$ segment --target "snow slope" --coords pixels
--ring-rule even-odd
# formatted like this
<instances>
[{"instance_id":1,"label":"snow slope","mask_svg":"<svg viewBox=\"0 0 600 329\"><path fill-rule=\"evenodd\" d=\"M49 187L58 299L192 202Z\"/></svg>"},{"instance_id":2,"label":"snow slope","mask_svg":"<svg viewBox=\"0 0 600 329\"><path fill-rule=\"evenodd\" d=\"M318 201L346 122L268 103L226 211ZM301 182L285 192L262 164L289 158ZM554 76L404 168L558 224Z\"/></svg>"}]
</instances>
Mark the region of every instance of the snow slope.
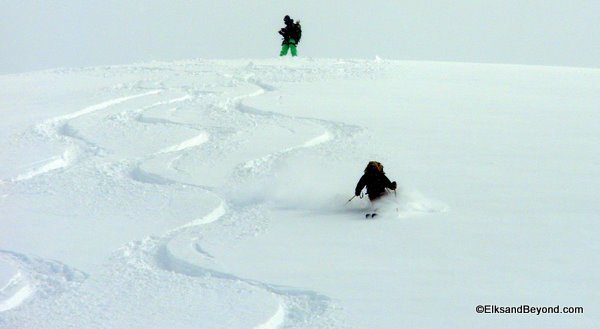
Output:
<instances>
[{"instance_id":1,"label":"snow slope","mask_svg":"<svg viewBox=\"0 0 600 329\"><path fill-rule=\"evenodd\" d=\"M590 328L600 322L599 197L596 191L600 180L600 70L589 69L374 60L283 59L279 60L215 61L199 60L74 69L59 69L0 77L0 288L0 328L388 328L505 327ZM379 207L380 216L373 220L363 218L369 203L358 197L345 206L368 160L381 160L389 177L400 184L398 194ZM506 306L583 306L585 314L476 314L478 304Z\"/></svg>"}]
</instances>

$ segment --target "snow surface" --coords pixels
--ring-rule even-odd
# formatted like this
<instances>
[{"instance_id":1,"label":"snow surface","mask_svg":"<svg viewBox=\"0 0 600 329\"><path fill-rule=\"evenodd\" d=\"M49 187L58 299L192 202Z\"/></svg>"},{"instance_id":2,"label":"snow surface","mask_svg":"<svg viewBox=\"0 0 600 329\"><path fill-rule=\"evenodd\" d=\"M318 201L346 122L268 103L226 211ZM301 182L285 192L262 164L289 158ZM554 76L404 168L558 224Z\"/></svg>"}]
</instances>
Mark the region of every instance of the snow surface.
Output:
<instances>
[{"instance_id":1,"label":"snow surface","mask_svg":"<svg viewBox=\"0 0 600 329\"><path fill-rule=\"evenodd\" d=\"M600 70L567 68L376 60L305 59L154 62L134 65L55 70L0 76L0 290L0 328L446 328L567 327L590 328L600 323L600 202L597 191L600 180ZM389 177L399 182L399 193L377 207L381 215L370 221L363 217L370 205L359 197L346 204L368 160L381 160ZM476 314L478 304L506 306L583 306L585 314L518 315Z\"/></svg>"}]
</instances>

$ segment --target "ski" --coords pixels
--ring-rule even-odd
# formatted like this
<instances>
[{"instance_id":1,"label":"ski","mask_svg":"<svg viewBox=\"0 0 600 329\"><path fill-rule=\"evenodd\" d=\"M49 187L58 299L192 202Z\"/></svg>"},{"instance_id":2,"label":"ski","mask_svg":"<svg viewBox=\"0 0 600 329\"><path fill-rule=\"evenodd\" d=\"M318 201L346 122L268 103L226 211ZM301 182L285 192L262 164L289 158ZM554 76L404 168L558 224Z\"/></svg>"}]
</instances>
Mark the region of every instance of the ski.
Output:
<instances>
[{"instance_id":1,"label":"ski","mask_svg":"<svg viewBox=\"0 0 600 329\"><path fill-rule=\"evenodd\" d=\"M378 213L369 213L365 214L365 217L368 218L373 218L378 215L376 214Z\"/></svg>"}]
</instances>

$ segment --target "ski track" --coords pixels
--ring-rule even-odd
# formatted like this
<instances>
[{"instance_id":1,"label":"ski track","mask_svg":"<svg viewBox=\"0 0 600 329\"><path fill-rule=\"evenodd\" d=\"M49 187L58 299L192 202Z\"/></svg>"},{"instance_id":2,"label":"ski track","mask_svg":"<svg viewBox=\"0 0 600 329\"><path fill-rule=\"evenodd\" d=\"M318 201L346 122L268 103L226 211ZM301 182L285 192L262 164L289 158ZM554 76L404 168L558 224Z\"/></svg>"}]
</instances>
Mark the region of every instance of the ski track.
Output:
<instances>
[{"instance_id":1,"label":"ski track","mask_svg":"<svg viewBox=\"0 0 600 329\"><path fill-rule=\"evenodd\" d=\"M78 150L74 147L68 147L65 151L61 156L57 156L53 157L43 165L37 168L23 174L21 174L11 180L14 182L16 182L30 179L35 177L49 172L55 170L67 167L73 163L76 159L78 155Z\"/></svg>"},{"instance_id":2,"label":"ski track","mask_svg":"<svg viewBox=\"0 0 600 329\"><path fill-rule=\"evenodd\" d=\"M284 324L285 322L285 317L286 313L285 304L281 303L280 303L276 312L274 315L261 325L255 327L255 329L274 329L278 328Z\"/></svg>"},{"instance_id":3,"label":"ski track","mask_svg":"<svg viewBox=\"0 0 600 329\"><path fill-rule=\"evenodd\" d=\"M243 171L247 171L255 173L260 172L264 166L268 166L277 159L287 154L300 149L314 147L319 145L330 141L333 139L332 134L327 131L321 135L309 140L304 143L300 145L291 147L283 150L276 153L269 154L260 158L251 160L244 163L241 167Z\"/></svg>"},{"instance_id":4,"label":"ski track","mask_svg":"<svg viewBox=\"0 0 600 329\"><path fill-rule=\"evenodd\" d=\"M257 117L263 117L268 119L275 118L283 118L295 121L304 121L319 125L324 128L324 132L320 135L307 141L300 145L290 147L274 153L269 154L260 158L251 160L239 166L238 165L237 176L245 176L257 174L264 171L268 171L271 164L287 155L300 150L316 147L327 144L337 145L341 144L357 135L364 130L358 126L348 125L332 121L311 118L292 116L274 112L266 111L248 106L243 103L243 100L250 97L254 97L278 90L274 87L264 83L257 79L252 78L248 78L244 81L257 87L259 89L245 97L237 98L234 103L234 107L238 112Z\"/></svg>"},{"instance_id":5,"label":"ski track","mask_svg":"<svg viewBox=\"0 0 600 329\"><path fill-rule=\"evenodd\" d=\"M0 290L0 298L3 298L5 300L0 301L0 312L2 312L15 308L21 304L27 299L34 294L34 291L30 285L25 281L20 271L16 275L11 278L7 285Z\"/></svg>"},{"instance_id":6,"label":"ski track","mask_svg":"<svg viewBox=\"0 0 600 329\"><path fill-rule=\"evenodd\" d=\"M146 107L139 111L135 118L137 122L148 124L167 124L187 127L193 129L197 129L195 126L191 125L160 118L149 118L144 116L144 111L152 108L164 105L168 105L182 102L195 99L193 95L187 94L187 95L165 101L158 102ZM168 110L171 112L176 108Z\"/></svg>"},{"instance_id":7,"label":"ski track","mask_svg":"<svg viewBox=\"0 0 600 329\"><path fill-rule=\"evenodd\" d=\"M220 196L222 203L206 216L184 225L170 232L161 239L159 250L155 260L157 265L164 270L171 271L190 276L201 277L209 277L236 282L243 282L249 285L269 292L279 297L280 303L274 315L256 328L275 328L291 326L302 326L313 321L325 321L326 312L332 311L335 307L330 299L313 291L280 286L239 277L232 274L214 270L202 265L207 258L210 262L215 258L203 250L199 241L192 240L186 233L194 233L204 225L215 222L224 216L233 214L236 210L232 207L226 207L227 201ZM332 121L310 118L290 116L248 107L242 102L246 99L259 96L278 89L255 79L244 79L241 83L249 83L258 89L245 95L231 98L221 103L220 107L225 111L232 109L240 113L249 115L255 118L273 119L282 118L294 121L304 121L319 125L325 129L323 133L299 145L293 146L238 165L232 174L235 177L249 177L263 173L268 172L275 162L294 152L335 143L342 143L363 131L361 127L348 125Z\"/></svg>"},{"instance_id":8,"label":"ski track","mask_svg":"<svg viewBox=\"0 0 600 329\"><path fill-rule=\"evenodd\" d=\"M18 175L11 180L14 182L28 180L40 175L56 170L68 167L74 163L83 152L82 147L73 141L78 140L84 143L89 149L93 149L95 154L99 153L100 147L78 136L76 130L69 126L68 121L91 113L96 112L133 99L160 93L163 90L153 90L148 92L121 97L109 100L93 105L87 107L81 110L65 115L54 117L35 127L34 130L43 135L51 139L57 140L66 139L68 145L62 156L56 156L43 165L25 173Z\"/></svg>"},{"instance_id":9,"label":"ski track","mask_svg":"<svg viewBox=\"0 0 600 329\"><path fill-rule=\"evenodd\" d=\"M247 279L228 273L212 269L205 264L206 260L213 261L214 257L203 250L199 241L193 238L203 226L215 223L224 216L232 216L237 210L229 205L224 197L217 194L220 204L208 214L172 230L157 238L149 237L141 241L131 243L129 248L140 249L141 253L129 249L124 254L133 255L140 255L154 254L154 258L150 260L139 260L132 263L140 264L144 267L155 266L163 270L193 277L209 277L220 280L226 280L237 283L242 282L252 287L266 291L279 298L280 302L276 311L273 315L257 328L278 328L288 324L294 324L307 323L315 320L332 308L330 299L313 291L289 288ZM256 172L285 155L298 150L315 147L333 140L338 134L329 132L326 128L324 133L299 145L288 148L245 163L240 167ZM247 98L260 96L266 92L275 90L275 88L261 84L253 83L258 87L256 91L224 101L221 106L226 111L231 108L241 113L242 101ZM184 182L177 182L154 173L143 171L139 164L131 173L131 178L138 181L154 184L187 184ZM160 151L155 154L169 153L183 151L200 145L208 141L208 134L204 132L194 138L187 140ZM140 122L178 124L179 123L162 120L150 120L138 118ZM215 194L215 190L200 187ZM264 117L264 115L250 113L250 115ZM167 162L167 167L171 166L174 160Z\"/></svg>"},{"instance_id":10,"label":"ski track","mask_svg":"<svg viewBox=\"0 0 600 329\"><path fill-rule=\"evenodd\" d=\"M86 273L72 268L58 261L29 256L22 254L6 250L0 250L0 258L17 268L18 272L5 287L0 290L0 297L6 297L0 303L0 313L17 307L34 297L44 298L43 299L55 297L60 294L76 287L89 277Z\"/></svg>"},{"instance_id":11,"label":"ski track","mask_svg":"<svg viewBox=\"0 0 600 329\"><path fill-rule=\"evenodd\" d=\"M156 94L162 92L162 90L153 90L148 92L132 95L117 98L113 99L94 105L85 108L79 111L75 112L65 115L56 117L50 120L50 122L59 122L71 120L81 116L105 109L114 105L133 99L137 98Z\"/></svg>"},{"instance_id":12,"label":"ski track","mask_svg":"<svg viewBox=\"0 0 600 329\"><path fill-rule=\"evenodd\" d=\"M203 132L198 135L190 139L184 141L180 143L164 149L157 152L157 154L177 152L190 148L196 147L201 145L205 143L209 140L209 135L207 132Z\"/></svg>"},{"instance_id":13,"label":"ski track","mask_svg":"<svg viewBox=\"0 0 600 329\"><path fill-rule=\"evenodd\" d=\"M18 268L18 272L0 292L0 313L17 307L36 296L46 298L60 293L66 289L78 285L87 278L87 274L69 267L57 261L32 257L6 250L0 250L0 257ZM163 90L152 90L152 91L111 99L69 114L52 118L36 126L33 130L52 140L60 140L66 143L67 147L62 155L34 162L33 166L42 162L43 164L10 180L16 182L29 180L37 176L70 166L75 163L80 154L84 151L82 146L73 141L78 140L89 148L97 150L98 146L78 136L76 130L69 125L69 121L110 107L130 100L160 93ZM203 133L195 137L165 150L162 152L174 152L199 145L208 139L208 133ZM132 174L134 179L139 177L138 181L162 184L168 184L173 183L140 171ZM185 96L153 104L142 108L146 109L166 104L171 104L191 99L192 95Z\"/></svg>"}]
</instances>

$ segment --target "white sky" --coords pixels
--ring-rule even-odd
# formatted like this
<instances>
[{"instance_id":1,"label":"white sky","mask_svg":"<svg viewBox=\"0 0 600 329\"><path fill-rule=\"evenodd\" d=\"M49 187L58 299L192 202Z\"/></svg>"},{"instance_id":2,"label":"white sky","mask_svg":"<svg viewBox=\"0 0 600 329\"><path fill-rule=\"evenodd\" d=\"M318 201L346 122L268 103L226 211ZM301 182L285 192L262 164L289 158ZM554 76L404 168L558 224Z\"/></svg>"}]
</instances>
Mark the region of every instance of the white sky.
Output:
<instances>
[{"instance_id":1,"label":"white sky","mask_svg":"<svg viewBox=\"0 0 600 329\"><path fill-rule=\"evenodd\" d=\"M276 31L283 26L282 17L287 14L303 23L303 37L299 48L300 56L320 58L373 58L377 56L390 59L430 60L600 67L600 0L531 0L379 1L353 1L299 0L295 1L237 0L228 1L210 0L185 1L97 0L47 1L20 0L0 0L0 74L48 68L130 63L151 60L169 60L199 58L265 58L278 56L280 38Z\"/></svg>"}]
</instances>

